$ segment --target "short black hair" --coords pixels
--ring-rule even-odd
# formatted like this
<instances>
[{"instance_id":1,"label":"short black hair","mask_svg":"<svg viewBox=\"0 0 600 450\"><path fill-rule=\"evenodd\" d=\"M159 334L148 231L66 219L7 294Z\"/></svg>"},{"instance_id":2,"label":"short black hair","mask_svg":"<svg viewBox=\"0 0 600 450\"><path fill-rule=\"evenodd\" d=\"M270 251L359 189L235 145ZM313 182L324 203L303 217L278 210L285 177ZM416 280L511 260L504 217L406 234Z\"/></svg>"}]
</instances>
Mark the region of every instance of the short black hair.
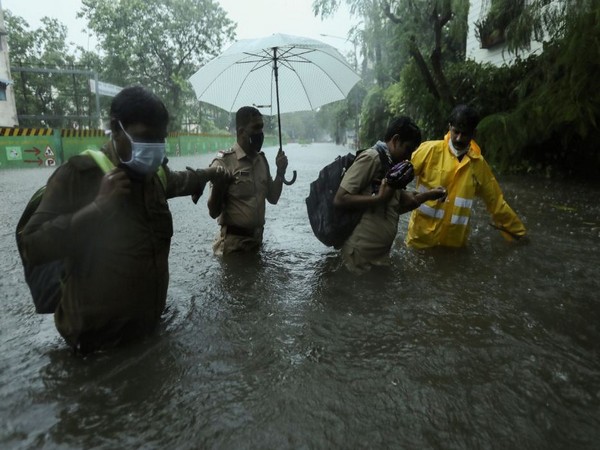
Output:
<instances>
[{"instance_id":1,"label":"short black hair","mask_svg":"<svg viewBox=\"0 0 600 450\"><path fill-rule=\"evenodd\" d=\"M388 127L384 137L385 142L389 142L395 135L399 135L401 142L410 142L416 147L421 143L422 137L421 132L419 128L409 116L399 116L391 122L391 123Z\"/></svg>"},{"instance_id":2,"label":"short black hair","mask_svg":"<svg viewBox=\"0 0 600 450\"><path fill-rule=\"evenodd\" d=\"M470 132L474 131L477 127L480 119L478 112L472 107L467 105L462 104L455 107L452 111L448 119L448 121L451 126L455 126L464 130L465 131Z\"/></svg>"},{"instance_id":3,"label":"short black hair","mask_svg":"<svg viewBox=\"0 0 600 450\"><path fill-rule=\"evenodd\" d=\"M262 117L262 115L258 109L254 107L250 106L244 106L239 109L236 113L236 129L247 126L251 121L253 117Z\"/></svg>"},{"instance_id":4,"label":"short black hair","mask_svg":"<svg viewBox=\"0 0 600 450\"><path fill-rule=\"evenodd\" d=\"M167 126L169 121L169 113L163 101L156 95L147 89L141 86L131 86L123 89L113 98L110 108L110 112L111 122L117 120L125 127L134 123L141 123L148 126L158 128Z\"/></svg>"}]
</instances>

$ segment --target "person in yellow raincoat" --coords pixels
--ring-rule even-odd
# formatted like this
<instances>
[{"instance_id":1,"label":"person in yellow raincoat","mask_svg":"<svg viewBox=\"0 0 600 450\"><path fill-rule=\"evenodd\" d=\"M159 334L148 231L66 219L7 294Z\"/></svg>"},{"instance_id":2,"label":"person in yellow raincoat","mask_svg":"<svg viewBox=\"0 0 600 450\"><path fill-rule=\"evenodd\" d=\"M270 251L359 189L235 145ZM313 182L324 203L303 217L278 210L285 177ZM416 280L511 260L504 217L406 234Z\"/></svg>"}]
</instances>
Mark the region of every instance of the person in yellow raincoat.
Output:
<instances>
[{"instance_id":1,"label":"person in yellow raincoat","mask_svg":"<svg viewBox=\"0 0 600 450\"><path fill-rule=\"evenodd\" d=\"M483 200L492 218L492 225L501 231L503 236L508 240L520 239L526 235L526 228L504 198L502 191L491 170L481 153L481 149L473 139L479 120L478 114L471 106L459 105L452 112L449 119L449 131L443 140L423 142L412 155L411 161L414 167L417 192L423 192L439 186L444 187L448 193L443 199L425 202L412 212L406 239L407 246L418 248L427 248L436 246L461 247L466 244L470 230L470 221L474 199L477 195Z\"/></svg>"}]
</instances>

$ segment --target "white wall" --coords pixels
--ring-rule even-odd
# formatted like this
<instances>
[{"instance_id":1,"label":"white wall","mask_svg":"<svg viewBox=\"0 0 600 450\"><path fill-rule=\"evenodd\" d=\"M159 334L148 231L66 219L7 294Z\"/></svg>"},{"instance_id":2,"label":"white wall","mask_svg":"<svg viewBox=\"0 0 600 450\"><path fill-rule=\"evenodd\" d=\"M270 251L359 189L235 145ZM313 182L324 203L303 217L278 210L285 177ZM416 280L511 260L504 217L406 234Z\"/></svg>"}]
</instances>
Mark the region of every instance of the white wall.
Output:
<instances>
[{"instance_id":1,"label":"white wall","mask_svg":"<svg viewBox=\"0 0 600 450\"><path fill-rule=\"evenodd\" d=\"M481 48L481 44L475 34L475 22L486 15L485 6L486 2L483 0L470 0L470 4L468 16L468 30L466 48L466 59L471 59L481 63L490 63L497 66L508 65L512 64L517 56L508 52L504 44L500 44L488 49ZM530 51L521 53L522 58L534 53L542 51L542 43L536 41L532 42Z\"/></svg>"},{"instance_id":2,"label":"white wall","mask_svg":"<svg viewBox=\"0 0 600 450\"><path fill-rule=\"evenodd\" d=\"M0 127L14 127L18 126L18 122L15 101L14 92L12 84L9 84L6 88L6 100L0 101ZM0 79L11 80L9 53L8 48L6 30L1 3L0 4Z\"/></svg>"}]
</instances>

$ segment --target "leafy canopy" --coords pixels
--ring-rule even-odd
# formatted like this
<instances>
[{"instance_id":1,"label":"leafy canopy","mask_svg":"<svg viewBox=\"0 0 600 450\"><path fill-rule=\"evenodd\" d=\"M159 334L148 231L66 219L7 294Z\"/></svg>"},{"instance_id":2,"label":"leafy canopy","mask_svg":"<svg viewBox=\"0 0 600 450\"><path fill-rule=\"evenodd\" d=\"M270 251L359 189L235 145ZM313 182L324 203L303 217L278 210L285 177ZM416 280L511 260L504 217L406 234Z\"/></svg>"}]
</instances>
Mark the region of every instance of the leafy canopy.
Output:
<instances>
[{"instance_id":1,"label":"leafy canopy","mask_svg":"<svg viewBox=\"0 0 600 450\"><path fill-rule=\"evenodd\" d=\"M185 104L191 104L195 99L187 80L198 68L220 52L224 44L234 38L235 25L215 0L84 0L79 16L87 19L89 28L97 35L104 55L104 70L103 77L106 81L119 85L143 84L163 98L172 114L172 127L178 129L182 121L182 111Z\"/></svg>"}]
</instances>

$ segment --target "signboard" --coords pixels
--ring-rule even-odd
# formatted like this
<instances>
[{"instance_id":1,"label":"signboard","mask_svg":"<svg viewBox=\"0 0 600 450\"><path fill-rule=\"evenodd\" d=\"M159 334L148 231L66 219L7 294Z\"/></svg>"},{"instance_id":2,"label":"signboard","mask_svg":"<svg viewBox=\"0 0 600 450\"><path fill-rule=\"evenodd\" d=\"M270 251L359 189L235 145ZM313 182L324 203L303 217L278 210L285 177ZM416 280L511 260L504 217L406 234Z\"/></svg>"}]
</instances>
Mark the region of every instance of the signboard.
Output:
<instances>
[{"instance_id":1,"label":"signboard","mask_svg":"<svg viewBox=\"0 0 600 450\"><path fill-rule=\"evenodd\" d=\"M90 89L92 93L96 93L97 90L98 95L102 95L112 97L116 96L123 88L118 86L103 82L98 81L97 86L96 90L96 82L94 79L89 79Z\"/></svg>"},{"instance_id":2,"label":"signboard","mask_svg":"<svg viewBox=\"0 0 600 450\"><path fill-rule=\"evenodd\" d=\"M18 161L23 160L22 156L21 147L17 146L7 146L6 148L5 146L7 160Z\"/></svg>"}]
</instances>

